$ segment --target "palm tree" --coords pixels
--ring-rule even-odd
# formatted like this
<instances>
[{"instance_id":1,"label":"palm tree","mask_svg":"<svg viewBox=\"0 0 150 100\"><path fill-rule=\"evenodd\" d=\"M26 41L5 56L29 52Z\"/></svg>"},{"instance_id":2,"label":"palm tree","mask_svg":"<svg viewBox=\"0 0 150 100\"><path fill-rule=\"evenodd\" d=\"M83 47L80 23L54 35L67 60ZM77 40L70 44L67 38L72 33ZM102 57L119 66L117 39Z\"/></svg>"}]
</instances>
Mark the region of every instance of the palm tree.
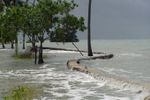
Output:
<instances>
[{"instance_id":1,"label":"palm tree","mask_svg":"<svg viewBox=\"0 0 150 100\"><path fill-rule=\"evenodd\" d=\"M93 54L91 44L91 8L92 0L89 0L88 13L88 56L93 56Z\"/></svg>"}]
</instances>

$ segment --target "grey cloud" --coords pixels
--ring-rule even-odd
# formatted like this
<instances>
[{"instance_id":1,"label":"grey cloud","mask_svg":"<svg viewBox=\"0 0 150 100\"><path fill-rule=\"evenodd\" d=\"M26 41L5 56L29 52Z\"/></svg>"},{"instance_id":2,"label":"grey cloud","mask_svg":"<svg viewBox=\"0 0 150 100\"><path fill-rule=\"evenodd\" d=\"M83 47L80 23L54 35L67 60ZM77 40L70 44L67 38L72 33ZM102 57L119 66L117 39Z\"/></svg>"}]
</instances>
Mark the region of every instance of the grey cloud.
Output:
<instances>
[{"instance_id":1,"label":"grey cloud","mask_svg":"<svg viewBox=\"0 0 150 100\"><path fill-rule=\"evenodd\" d=\"M92 37L95 38L142 38L149 37L150 39L150 0L93 0L92 5ZM88 0L76 0L79 5L79 9L78 7L74 12L78 15L84 16L86 19L87 21L87 14ZM85 36L80 35L80 36L85 37Z\"/></svg>"}]
</instances>

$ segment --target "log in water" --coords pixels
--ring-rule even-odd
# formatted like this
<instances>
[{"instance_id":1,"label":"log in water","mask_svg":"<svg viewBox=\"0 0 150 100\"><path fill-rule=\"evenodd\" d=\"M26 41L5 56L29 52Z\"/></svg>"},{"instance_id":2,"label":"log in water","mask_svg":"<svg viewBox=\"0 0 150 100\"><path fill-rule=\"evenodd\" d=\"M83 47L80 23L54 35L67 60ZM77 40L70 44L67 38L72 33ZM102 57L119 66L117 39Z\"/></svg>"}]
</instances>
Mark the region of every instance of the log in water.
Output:
<instances>
[{"instance_id":1,"label":"log in water","mask_svg":"<svg viewBox=\"0 0 150 100\"><path fill-rule=\"evenodd\" d=\"M43 47L43 49L58 50L61 51L59 50L66 51L72 51L79 52L79 50L71 49L59 48L47 47ZM95 54L106 54L103 52L92 52ZM86 53L88 52L84 50L80 50L80 52Z\"/></svg>"}]
</instances>

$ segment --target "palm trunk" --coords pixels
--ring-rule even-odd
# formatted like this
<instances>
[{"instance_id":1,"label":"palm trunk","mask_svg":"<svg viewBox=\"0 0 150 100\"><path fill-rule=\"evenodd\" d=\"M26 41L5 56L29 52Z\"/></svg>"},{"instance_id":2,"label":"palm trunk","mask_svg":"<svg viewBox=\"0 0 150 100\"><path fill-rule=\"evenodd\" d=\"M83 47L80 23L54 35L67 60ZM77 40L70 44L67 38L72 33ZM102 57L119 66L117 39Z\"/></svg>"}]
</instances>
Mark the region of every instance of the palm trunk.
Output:
<instances>
[{"instance_id":1,"label":"palm trunk","mask_svg":"<svg viewBox=\"0 0 150 100\"><path fill-rule=\"evenodd\" d=\"M34 49L35 55L35 64L37 64L37 46L35 46L35 51Z\"/></svg>"},{"instance_id":2,"label":"palm trunk","mask_svg":"<svg viewBox=\"0 0 150 100\"><path fill-rule=\"evenodd\" d=\"M43 50L42 41L40 41L39 53L38 64L43 64L44 63L43 58Z\"/></svg>"},{"instance_id":3,"label":"palm trunk","mask_svg":"<svg viewBox=\"0 0 150 100\"><path fill-rule=\"evenodd\" d=\"M5 46L4 42L2 42L2 43L2 47L4 50Z\"/></svg>"},{"instance_id":4,"label":"palm trunk","mask_svg":"<svg viewBox=\"0 0 150 100\"><path fill-rule=\"evenodd\" d=\"M25 33L23 33L23 45L22 49L25 49Z\"/></svg>"},{"instance_id":5,"label":"palm trunk","mask_svg":"<svg viewBox=\"0 0 150 100\"><path fill-rule=\"evenodd\" d=\"M18 1L14 0L13 1L14 6L16 6L17 2Z\"/></svg>"},{"instance_id":6,"label":"palm trunk","mask_svg":"<svg viewBox=\"0 0 150 100\"><path fill-rule=\"evenodd\" d=\"M30 0L26 0L26 4L28 4L28 1Z\"/></svg>"},{"instance_id":7,"label":"palm trunk","mask_svg":"<svg viewBox=\"0 0 150 100\"><path fill-rule=\"evenodd\" d=\"M15 44L15 52L17 56L18 54L18 39L16 35Z\"/></svg>"},{"instance_id":8,"label":"palm trunk","mask_svg":"<svg viewBox=\"0 0 150 100\"><path fill-rule=\"evenodd\" d=\"M31 39L32 45L32 50L34 51L35 50L35 46L36 40L35 39L35 35L33 33L32 37L32 41Z\"/></svg>"},{"instance_id":9,"label":"palm trunk","mask_svg":"<svg viewBox=\"0 0 150 100\"><path fill-rule=\"evenodd\" d=\"M32 6L33 5L34 7L36 0L33 0Z\"/></svg>"},{"instance_id":10,"label":"palm trunk","mask_svg":"<svg viewBox=\"0 0 150 100\"><path fill-rule=\"evenodd\" d=\"M11 41L11 49L14 49L14 41Z\"/></svg>"},{"instance_id":11,"label":"palm trunk","mask_svg":"<svg viewBox=\"0 0 150 100\"><path fill-rule=\"evenodd\" d=\"M93 56L93 54L91 44L91 8L92 0L89 0L88 13L88 56Z\"/></svg>"},{"instance_id":12,"label":"palm trunk","mask_svg":"<svg viewBox=\"0 0 150 100\"><path fill-rule=\"evenodd\" d=\"M2 34L2 32L0 37L1 41L2 47L4 50L5 46L4 41Z\"/></svg>"}]
</instances>

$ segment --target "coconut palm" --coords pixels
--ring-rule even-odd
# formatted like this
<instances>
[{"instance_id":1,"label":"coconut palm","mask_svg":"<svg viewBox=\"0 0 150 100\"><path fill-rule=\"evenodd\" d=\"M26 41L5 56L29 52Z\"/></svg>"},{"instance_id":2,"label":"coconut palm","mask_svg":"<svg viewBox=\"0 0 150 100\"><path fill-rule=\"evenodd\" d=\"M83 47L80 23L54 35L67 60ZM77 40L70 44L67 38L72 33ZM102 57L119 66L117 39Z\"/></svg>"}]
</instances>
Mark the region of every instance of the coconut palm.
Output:
<instances>
[{"instance_id":1,"label":"coconut palm","mask_svg":"<svg viewBox=\"0 0 150 100\"><path fill-rule=\"evenodd\" d=\"M88 11L88 56L93 56L93 54L91 44L91 8L92 0L89 0Z\"/></svg>"}]
</instances>

